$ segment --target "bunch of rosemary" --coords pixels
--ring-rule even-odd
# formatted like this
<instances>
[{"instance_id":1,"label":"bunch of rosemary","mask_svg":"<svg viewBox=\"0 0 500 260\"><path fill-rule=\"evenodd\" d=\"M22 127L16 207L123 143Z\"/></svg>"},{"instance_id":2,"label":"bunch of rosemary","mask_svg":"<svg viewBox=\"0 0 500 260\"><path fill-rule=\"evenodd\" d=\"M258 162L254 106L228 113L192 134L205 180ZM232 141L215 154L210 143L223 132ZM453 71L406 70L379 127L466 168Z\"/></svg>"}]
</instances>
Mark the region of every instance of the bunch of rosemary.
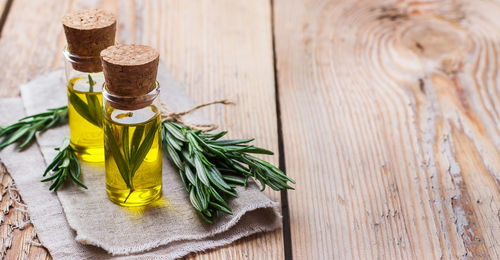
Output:
<instances>
[{"instance_id":1,"label":"bunch of rosemary","mask_svg":"<svg viewBox=\"0 0 500 260\"><path fill-rule=\"evenodd\" d=\"M60 147L54 149L60 151L53 160L47 167L43 175L45 177L50 170L54 173L50 176L41 180L41 182L54 181L49 188L49 190L57 191L57 190L67 178L69 176L75 183L86 189L88 188L79 180L81 174L81 170L79 162L75 154L75 150L71 147L69 138L65 137Z\"/></svg>"},{"instance_id":2,"label":"bunch of rosemary","mask_svg":"<svg viewBox=\"0 0 500 260\"><path fill-rule=\"evenodd\" d=\"M17 122L4 128L0 128L0 138L4 138L0 142L0 149L15 143L19 143L19 148L22 149L28 146L34 139L36 132L42 132L54 126L66 123L68 118L68 111L67 106L57 108L49 109L47 110L49 111L24 117Z\"/></svg>"},{"instance_id":3,"label":"bunch of rosemary","mask_svg":"<svg viewBox=\"0 0 500 260\"><path fill-rule=\"evenodd\" d=\"M287 182L296 183L279 169L267 162L250 154L273 154L271 151L248 144L252 139L218 140L228 132L224 131L216 134L206 134L199 130L192 130L178 123L166 121L162 125L162 136L163 146L168 157L179 170L179 174L186 190L189 194L190 202L204 220L211 224L221 211L228 214L233 214L227 202L230 197L237 197L236 185L246 186L250 176L260 182L263 191L268 186L275 190L293 189Z\"/></svg>"}]
</instances>

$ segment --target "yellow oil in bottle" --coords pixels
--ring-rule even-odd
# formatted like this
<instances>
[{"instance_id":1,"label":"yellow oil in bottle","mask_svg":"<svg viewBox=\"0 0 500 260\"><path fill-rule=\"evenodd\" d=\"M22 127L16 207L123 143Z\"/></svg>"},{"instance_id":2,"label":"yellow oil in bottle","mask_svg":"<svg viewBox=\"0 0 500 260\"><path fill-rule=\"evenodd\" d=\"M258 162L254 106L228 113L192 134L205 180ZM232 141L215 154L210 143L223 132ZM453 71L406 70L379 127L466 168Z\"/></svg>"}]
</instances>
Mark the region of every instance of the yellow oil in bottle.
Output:
<instances>
[{"instance_id":1,"label":"yellow oil in bottle","mask_svg":"<svg viewBox=\"0 0 500 260\"><path fill-rule=\"evenodd\" d=\"M106 107L104 123L105 145L106 189L110 200L120 205L127 206L140 206L148 204L161 197L162 177L162 161L160 116L157 108L151 105L138 110L130 111L126 111L115 109L110 106Z\"/></svg>"},{"instance_id":2,"label":"yellow oil in bottle","mask_svg":"<svg viewBox=\"0 0 500 260\"><path fill-rule=\"evenodd\" d=\"M89 162L104 162L104 150L102 124L103 113L102 108L102 85L104 81L104 77L102 73L91 73L72 78L68 84L68 109L69 123L71 138L71 144L77 150L77 154L80 159Z\"/></svg>"}]
</instances>

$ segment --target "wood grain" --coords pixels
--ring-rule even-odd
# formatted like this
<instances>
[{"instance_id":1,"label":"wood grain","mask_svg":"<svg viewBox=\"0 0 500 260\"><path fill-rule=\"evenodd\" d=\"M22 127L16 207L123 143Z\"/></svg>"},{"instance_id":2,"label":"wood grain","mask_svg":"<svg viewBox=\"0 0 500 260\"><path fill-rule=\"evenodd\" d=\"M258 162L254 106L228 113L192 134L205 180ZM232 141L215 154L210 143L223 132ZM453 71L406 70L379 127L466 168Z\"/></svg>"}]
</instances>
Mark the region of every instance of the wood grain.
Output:
<instances>
[{"instance_id":1,"label":"wood grain","mask_svg":"<svg viewBox=\"0 0 500 260\"><path fill-rule=\"evenodd\" d=\"M160 56L163 61L197 103L209 102L214 100L228 98L236 102L237 106L213 106L206 109L207 116L219 125L221 129L229 130L229 138L255 137L257 145L277 151L277 130L274 83L271 17L270 3L266 0L249 1L243 0L216 0L188 1L178 0L176 1L133 1L128 5L120 5L118 16L122 17L124 32L120 38L120 42L139 43L151 45L160 51ZM200 259L283 259L283 246L281 230L266 234L260 234L225 247L190 257ZM272 198L279 201L279 193L267 191ZM265 157L275 164L278 157Z\"/></svg>"},{"instance_id":2,"label":"wood grain","mask_svg":"<svg viewBox=\"0 0 500 260\"><path fill-rule=\"evenodd\" d=\"M349 1L275 0L274 19L279 90L287 172L298 182L295 192L289 192L293 254L295 259L379 259L410 258L427 259L500 258L500 178L499 69L500 1Z\"/></svg>"}]
</instances>

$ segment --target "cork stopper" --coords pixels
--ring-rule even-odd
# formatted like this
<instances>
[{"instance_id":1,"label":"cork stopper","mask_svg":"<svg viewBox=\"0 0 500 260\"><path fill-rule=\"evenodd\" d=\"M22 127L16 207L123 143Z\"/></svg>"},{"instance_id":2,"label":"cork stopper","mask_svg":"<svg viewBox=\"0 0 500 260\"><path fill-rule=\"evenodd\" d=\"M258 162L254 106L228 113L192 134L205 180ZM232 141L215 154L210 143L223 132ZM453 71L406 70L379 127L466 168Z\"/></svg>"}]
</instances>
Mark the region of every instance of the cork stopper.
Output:
<instances>
[{"instance_id":1,"label":"cork stopper","mask_svg":"<svg viewBox=\"0 0 500 260\"><path fill-rule=\"evenodd\" d=\"M100 63L99 55L101 51L115 43L116 22L116 18L114 14L103 10L93 9L82 10L74 11L65 15L62 20L63 26L67 41L68 50L72 60L73 68L79 71L88 72L97 72L102 71L102 67Z\"/></svg>"},{"instance_id":2,"label":"cork stopper","mask_svg":"<svg viewBox=\"0 0 500 260\"><path fill-rule=\"evenodd\" d=\"M159 61L159 53L154 49L148 46L131 44L129 45L115 45L107 48L101 52L101 57L106 86L106 90L113 95L127 97L141 97L153 91L156 87L156 79ZM135 109L149 105L140 102L144 102L136 98L137 104L130 102L127 104L116 104L121 107L113 106L122 109Z\"/></svg>"}]
</instances>

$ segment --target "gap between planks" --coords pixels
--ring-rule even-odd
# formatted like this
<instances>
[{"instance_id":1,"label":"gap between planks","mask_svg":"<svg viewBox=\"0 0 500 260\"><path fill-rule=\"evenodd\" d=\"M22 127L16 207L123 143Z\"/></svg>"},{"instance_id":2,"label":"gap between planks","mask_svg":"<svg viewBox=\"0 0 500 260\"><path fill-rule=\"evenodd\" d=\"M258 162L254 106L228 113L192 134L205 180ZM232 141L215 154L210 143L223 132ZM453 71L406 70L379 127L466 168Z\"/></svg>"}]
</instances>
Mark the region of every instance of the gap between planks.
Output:
<instances>
[{"instance_id":1,"label":"gap between planks","mask_svg":"<svg viewBox=\"0 0 500 260\"><path fill-rule=\"evenodd\" d=\"M276 56L275 31L274 15L275 11L274 0L270 0L271 17L270 18L272 38L273 66L274 77L275 95L275 101L277 121L278 148L279 154L279 167L286 175L286 164L282 125L281 114L280 102L279 95L279 86L277 64ZM290 222L290 213L288 205L288 194L286 189L280 192L281 197L282 221L283 240L284 252L285 260L293 260L292 247L291 229Z\"/></svg>"}]
</instances>

